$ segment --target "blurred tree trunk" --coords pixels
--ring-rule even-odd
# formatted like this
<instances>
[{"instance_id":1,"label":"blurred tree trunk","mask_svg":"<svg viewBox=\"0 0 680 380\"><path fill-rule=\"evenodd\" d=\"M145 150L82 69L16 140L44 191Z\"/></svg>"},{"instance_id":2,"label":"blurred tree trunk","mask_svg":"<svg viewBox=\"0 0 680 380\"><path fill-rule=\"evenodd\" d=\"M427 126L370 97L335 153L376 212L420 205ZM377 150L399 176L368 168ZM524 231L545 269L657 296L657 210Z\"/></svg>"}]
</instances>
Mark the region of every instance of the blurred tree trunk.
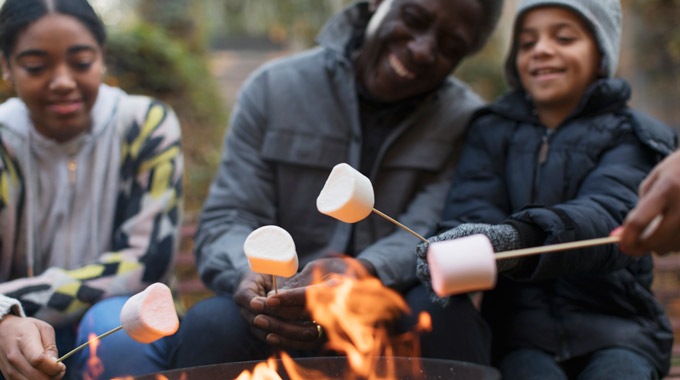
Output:
<instances>
[{"instance_id":1,"label":"blurred tree trunk","mask_svg":"<svg viewBox=\"0 0 680 380\"><path fill-rule=\"evenodd\" d=\"M634 74L629 76L633 87L633 100L643 110L672 124L677 128L680 118L680 108L677 103L680 98L680 26L677 22L680 17L680 0L624 0L624 14L627 18L624 22L624 30L629 29L628 35L631 39L631 60L632 66L629 70Z\"/></svg>"}]
</instances>

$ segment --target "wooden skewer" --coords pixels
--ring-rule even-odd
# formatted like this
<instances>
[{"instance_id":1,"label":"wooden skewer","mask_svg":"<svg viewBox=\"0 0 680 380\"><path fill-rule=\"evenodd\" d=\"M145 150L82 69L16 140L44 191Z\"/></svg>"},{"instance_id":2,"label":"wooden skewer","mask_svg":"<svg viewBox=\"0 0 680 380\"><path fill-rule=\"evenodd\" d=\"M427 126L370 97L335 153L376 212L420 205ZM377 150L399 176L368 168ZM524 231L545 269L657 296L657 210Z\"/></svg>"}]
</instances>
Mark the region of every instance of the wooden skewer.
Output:
<instances>
[{"instance_id":1,"label":"wooden skewer","mask_svg":"<svg viewBox=\"0 0 680 380\"><path fill-rule=\"evenodd\" d=\"M373 207L373 212L374 212L405 230L415 236L421 240L426 243L428 243L427 239L426 239L401 223L385 214L374 208Z\"/></svg>"},{"instance_id":2,"label":"wooden skewer","mask_svg":"<svg viewBox=\"0 0 680 380\"><path fill-rule=\"evenodd\" d=\"M521 249L502 252L495 255L496 260L519 257L558 251L574 249L587 247L614 243L618 243L620 240L620 236L611 236L609 237L592 239L565 243Z\"/></svg>"},{"instance_id":3,"label":"wooden skewer","mask_svg":"<svg viewBox=\"0 0 680 380\"><path fill-rule=\"evenodd\" d=\"M78 351L82 349L91 343L95 341L99 340L120 330L124 327L123 326L119 326L115 328L94 338L89 340L61 357L57 361L57 362L61 362L69 357Z\"/></svg>"},{"instance_id":4,"label":"wooden skewer","mask_svg":"<svg viewBox=\"0 0 680 380\"><path fill-rule=\"evenodd\" d=\"M277 281L277 277L276 275L272 275L274 288L275 288L275 295L278 295Z\"/></svg>"}]
</instances>

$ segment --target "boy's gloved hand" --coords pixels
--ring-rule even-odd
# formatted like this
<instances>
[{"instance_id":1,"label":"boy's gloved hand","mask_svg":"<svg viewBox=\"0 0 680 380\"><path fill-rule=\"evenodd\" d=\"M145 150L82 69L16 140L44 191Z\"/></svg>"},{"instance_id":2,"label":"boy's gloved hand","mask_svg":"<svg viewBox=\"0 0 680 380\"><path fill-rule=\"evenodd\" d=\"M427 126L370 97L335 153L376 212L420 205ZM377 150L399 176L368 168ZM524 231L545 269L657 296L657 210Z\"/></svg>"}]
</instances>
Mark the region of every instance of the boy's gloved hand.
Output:
<instances>
[{"instance_id":1,"label":"boy's gloved hand","mask_svg":"<svg viewBox=\"0 0 680 380\"><path fill-rule=\"evenodd\" d=\"M491 242L494 252L499 252L521 248L519 232L512 226L508 224L500 224L496 225L479 223L466 223L429 238L427 242L432 243L440 241L456 239L477 234L483 234L487 236ZM429 244L423 242L416 247L417 263L417 276L427 287L433 301L446 306L449 300L438 297L431 288L431 280L429 267L427 263L427 253ZM501 260L497 262L499 272L509 271L517 265L519 259L515 258L511 259Z\"/></svg>"}]
</instances>

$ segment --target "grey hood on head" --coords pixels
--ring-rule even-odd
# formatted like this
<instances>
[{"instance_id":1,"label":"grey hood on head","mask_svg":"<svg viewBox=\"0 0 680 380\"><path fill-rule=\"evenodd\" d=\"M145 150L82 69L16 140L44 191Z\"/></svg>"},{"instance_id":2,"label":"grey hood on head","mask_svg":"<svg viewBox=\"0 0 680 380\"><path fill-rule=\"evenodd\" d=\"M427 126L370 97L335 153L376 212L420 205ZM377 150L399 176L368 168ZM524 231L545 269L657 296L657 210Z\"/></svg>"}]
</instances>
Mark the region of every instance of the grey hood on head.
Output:
<instances>
[{"instance_id":1,"label":"grey hood on head","mask_svg":"<svg viewBox=\"0 0 680 380\"><path fill-rule=\"evenodd\" d=\"M599 49L602 55L600 73L601 77L613 77L617 69L620 48L622 16L620 0L521 0L517 7L510 50L505 63L505 73L508 84L514 88L520 88L521 85L516 67L517 46L516 42L518 29L521 24L523 16L531 9L548 6L560 6L575 12L586 21L594 34Z\"/></svg>"}]
</instances>

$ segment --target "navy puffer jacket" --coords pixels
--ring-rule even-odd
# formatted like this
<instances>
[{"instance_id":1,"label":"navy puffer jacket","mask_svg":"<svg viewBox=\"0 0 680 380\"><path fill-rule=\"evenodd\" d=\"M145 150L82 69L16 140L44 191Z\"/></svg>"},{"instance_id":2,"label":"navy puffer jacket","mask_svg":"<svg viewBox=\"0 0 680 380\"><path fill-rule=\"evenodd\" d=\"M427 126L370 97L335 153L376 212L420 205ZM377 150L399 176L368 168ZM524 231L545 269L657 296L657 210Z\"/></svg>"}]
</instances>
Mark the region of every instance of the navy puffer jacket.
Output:
<instances>
[{"instance_id":1,"label":"navy puffer jacket","mask_svg":"<svg viewBox=\"0 0 680 380\"><path fill-rule=\"evenodd\" d=\"M510 223L520 231L523 246L549 244L603 237L622 223L626 215L636 203L638 186L656 163L676 148L676 135L667 125L626 107L631 89L622 78L600 80L591 86L576 110L554 131L542 126L522 91L511 92L478 114L470 129L447 201L442 230L467 222ZM648 358L662 374L668 371L672 340L671 328L662 308L656 302L650 289L653 265L651 255L639 259L623 255L615 244L523 258L518 271L500 276L496 289L485 295L483 311L494 331L494 348L497 355L519 347L541 348L561 359L577 357L605 347L623 347L631 349Z\"/></svg>"}]
</instances>

